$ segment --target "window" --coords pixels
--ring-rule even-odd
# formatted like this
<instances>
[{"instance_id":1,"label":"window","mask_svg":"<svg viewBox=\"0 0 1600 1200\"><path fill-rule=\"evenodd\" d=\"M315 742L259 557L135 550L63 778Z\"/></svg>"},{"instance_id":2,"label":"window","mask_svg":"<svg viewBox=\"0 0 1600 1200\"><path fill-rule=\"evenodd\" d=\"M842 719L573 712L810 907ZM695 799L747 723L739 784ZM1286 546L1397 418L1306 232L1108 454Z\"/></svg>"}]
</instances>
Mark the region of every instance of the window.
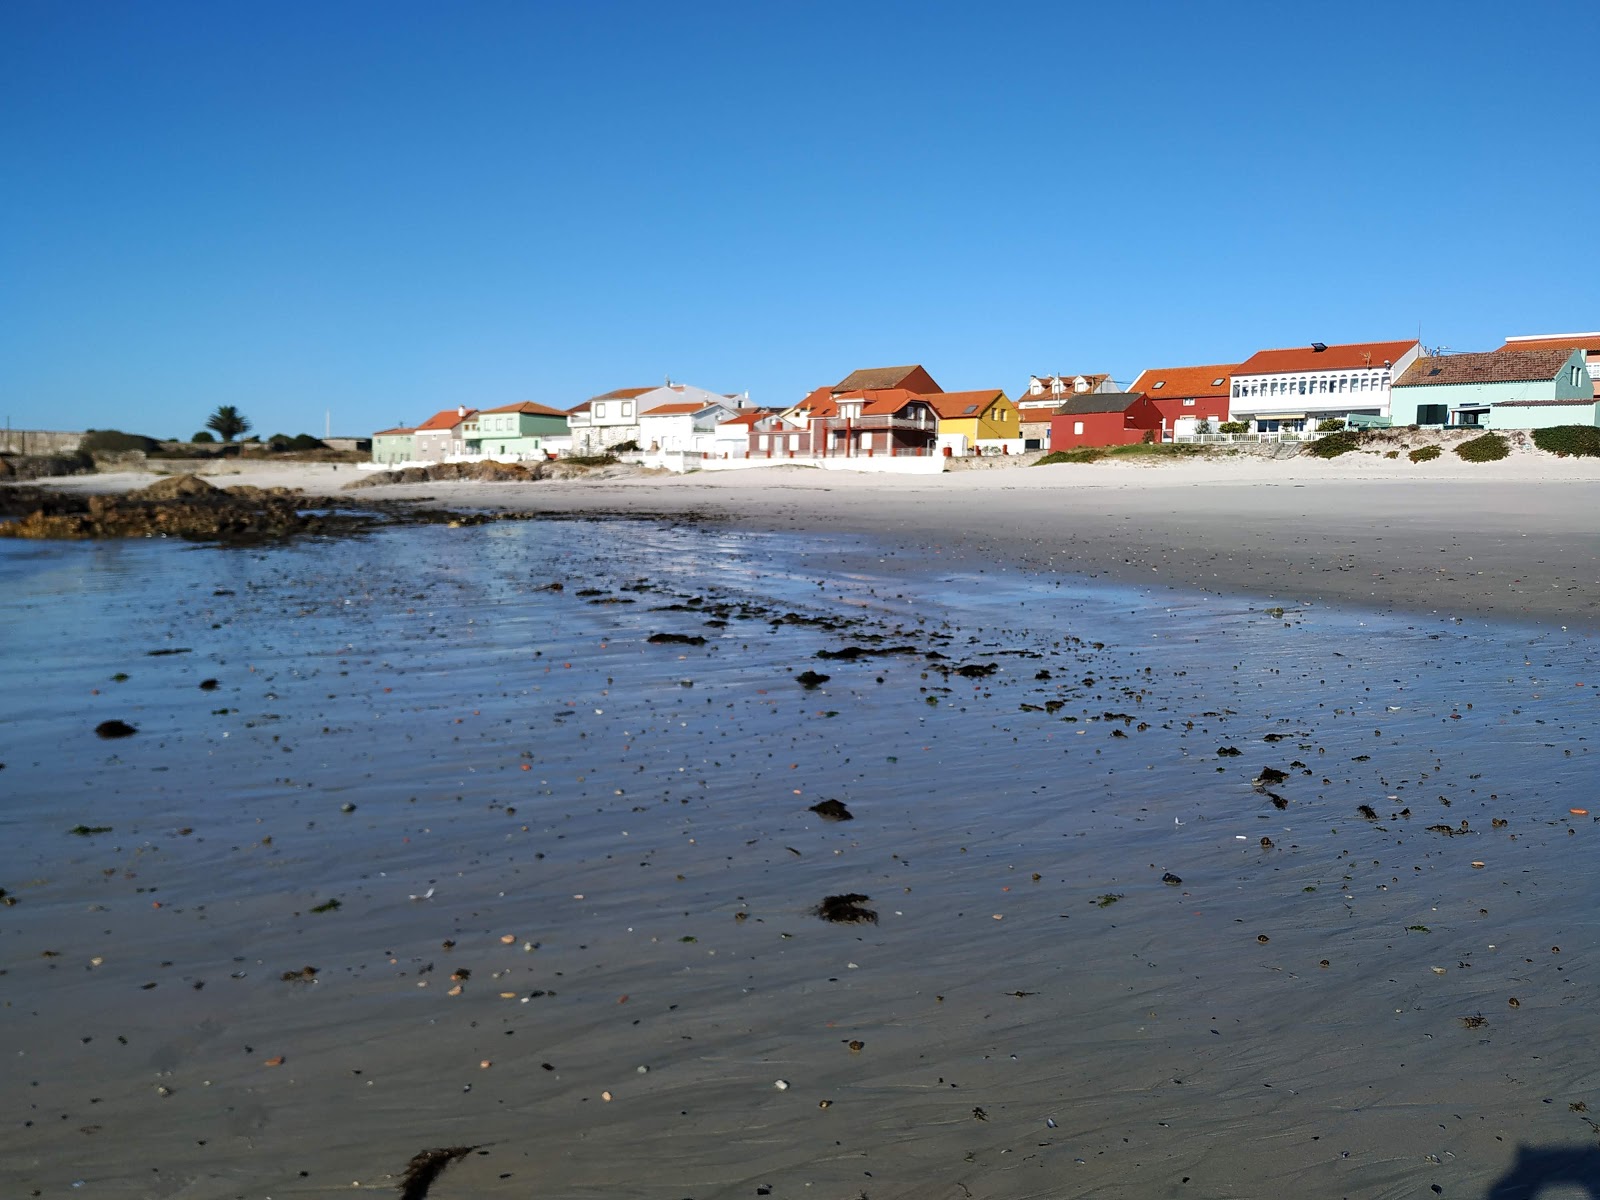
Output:
<instances>
[{"instance_id":1,"label":"window","mask_svg":"<svg viewBox=\"0 0 1600 1200\"><path fill-rule=\"evenodd\" d=\"M1193 398L1184 398L1182 401L1182 406L1187 407L1192 407L1196 405L1196 400Z\"/></svg>"},{"instance_id":2,"label":"window","mask_svg":"<svg viewBox=\"0 0 1600 1200\"><path fill-rule=\"evenodd\" d=\"M1084 423L1080 421L1074 422L1074 427L1073 431L1075 435L1082 435L1084 431Z\"/></svg>"},{"instance_id":3,"label":"window","mask_svg":"<svg viewBox=\"0 0 1600 1200\"><path fill-rule=\"evenodd\" d=\"M1159 390L1164 387L1166 380L1161 380L1155 382L1152 386L1152 391Z\"/></svg>"},{"instance_id":4,"label":"window","mask_svg":"<svg viewBox=\"0 0 1600 1200\"><path fill-rule=\"evenodd\" d=\"M1579 383L1579 367L1573 364L1570 368L1570 385L1574 388L1578 387Z\"/></svg>"},{"instance_id":5,"label":"window","mask_svg":"<svg viewBox=\"0 0 1600 1200\"><path fill-rule=\"evenodd\" d=\"M606 414L606 405L603 403L597 403L594 407L594 415L597 419L604 418Z\"/></svg>"},{"instance_id":6,"label":"window","mask_svg":"<svg viewBox=\"0 0 1600 1200\"><path fill-rule=\"evenodd\" d=\"M761 434L758 438L758 449L765 450L769 448L770 437L766 434Z\"/></svg>"},{"instance_id":7,"label":"window","mask_svg":"<svg viewBox=\"0 0 1600 1200\"><path fill-rule=\"evenodd\" d=\"M621 403L621 411L620 415L625 418L631 417L632 413L632 403L626 401Z\"/></svg>"},{"instance_id":8,"label":"window","mask_svg":"<svg viewBox=\"0 0 1600 1200\"><path fill-rule=\"evenodd\" d=\"M1240 385L1236 382L1232 385L1231 394L1232 398L1240 398L1241 394Z\"/></svg>"},{"instance_id":9,"label":"window","mask_svg":"<svg viewBox=\"0 0 1600 1200\"><path fill-rule=\"evenodd\" d=\"M1308 381L1302 378L1299 382L1298 394L1303 395L1307 394L1307 383Z\"/></svg>"}]
</instances>

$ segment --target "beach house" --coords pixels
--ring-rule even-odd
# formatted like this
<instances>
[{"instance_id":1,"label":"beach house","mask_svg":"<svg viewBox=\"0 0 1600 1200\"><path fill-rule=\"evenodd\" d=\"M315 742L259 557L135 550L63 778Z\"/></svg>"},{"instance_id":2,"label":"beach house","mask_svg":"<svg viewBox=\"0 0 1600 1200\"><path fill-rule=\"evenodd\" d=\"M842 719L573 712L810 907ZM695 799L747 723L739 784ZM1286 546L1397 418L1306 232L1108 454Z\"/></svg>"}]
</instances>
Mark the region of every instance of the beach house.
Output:
<instances>
[{"instance_id":1,"label":"beach house","mask_svg":"<svg viewBox=\"0 0 1600 1200\"><path fill-rule=\"evenodd\" d=\"M549 444L553 438L563 443L569 432L568 413L534 402L520 402L482 411L464 426L463 433L468 453L506 461L547 458L554 447Z\"/></svg>"},{"instance_id":2,"label":"beach house","mask_svg":"<svg viewBox=\"0 0 1600 1200\"><path fill-rule=\"evenodd\" d=\"M1143 370L1130 387L1131 392L1144 394L1159 412L1164 439L1193 437L1209 426L1229 420L1230 379L1238 364L1205 365Z\"/></svg>"},{"instance_id":3,"label":"beach house","mask_svg":"<svg viewBox=\"0 0 1600 1200\"><path fill-rule=\"evenodd\" d=\"M1314 426L1321 419L1352 415L1388 417L1391 385L1420 355L1420 344L1414 339L1333 345L1316 342L1302 348L1262 350L1240 364L1231 375L1229 415L1233 421L1248 421L1253 432L1299 431Z\"/></svg>"},{"instance_id":4,"label":"beach house","mask_svg":"<svg viewBox=\"0 0 1600 1200\"><path fill-rule=\"evenodd\" d=\"M413 438L413 454L416 461L430 463L442 462L453 456L464 456L467 451L464 429L468 422L477 415L477 410L459 406L455 409L443 410L415 428Z\"/></svg>"},{"instance_id":5,"label":"beach house","mask_svg":"<svg viewBox=\"0 0 1600 1200\"><path fill-rule=\"evenodd\" d=\"M712 399L707 394L671 399L643 410L639 418L641 451L649 453L661 452L707 454L712 452L718 425L737 414L736 400L720 396ZM673 392L680 397L688 390L680 384Z\"/></svg>"},{"instance_id":6,"label":"beach house","mask_svg":"<svg viewBox=\"0 0 1600 1200\"><path fill-rule=\"evenodd\" d=\"M1532 429L1574 424L1596 425L1599 406L1582 348L1515 350L1503 348L1494 352L1453 354L1417 359L1394 384L1391 408L1393 425L1446 426L1481 426L1496 430Z\"/></svg>"},{"instance_id":7,"label":"beach house","mask_svg":"<svg viewBox=\"0 0 1600 1200\"><path fill-rule=\"evenodd\" d=\"M938 416L937 438L940 449L956 455L972 453L1016 453L1022 450L1018 409L1002 389L985 389L974 391L929 394L925 398Z\"/></svg>"},{"instance_id":8,"label":"beach house","mask_svg":"<svg viewBox=\"0 0 1600 1200\"><path fill-rule=\"evenodd\" d=\"M410 427L398 427L376 432L371 437L371 461L376 464L390 466L413 461L415 428Z\"/></svg>"},{"instance_id":9,"label":"beach house","mask_svg":"<svg viewBox=\"0 0 1600 1200\"><path fill-rule=\"evenodd\" d=\"M1052 452L1079 448L1104 447L1159 440L1163 418L1157 406L1142 394L1111 392L1074 396L1056 409L1051 420L1050 447Z\"/></svg>"}]
</instances>

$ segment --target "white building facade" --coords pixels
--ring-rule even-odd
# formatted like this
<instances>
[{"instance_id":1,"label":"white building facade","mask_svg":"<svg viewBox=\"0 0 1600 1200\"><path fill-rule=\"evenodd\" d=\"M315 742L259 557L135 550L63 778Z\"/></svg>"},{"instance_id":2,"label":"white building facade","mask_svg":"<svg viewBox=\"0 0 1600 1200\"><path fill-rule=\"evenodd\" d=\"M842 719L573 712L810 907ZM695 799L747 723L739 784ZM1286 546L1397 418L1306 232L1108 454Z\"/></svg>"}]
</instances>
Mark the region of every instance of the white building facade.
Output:
<instances>
[{"instance_id":1,"label":"white building facade","mask_svg":"<svg viewBox=\"0 0 1600 1200\"><path fill-rule=\"evenodd\" d=\"M1390 409L1390 391L1394 380L1420 355L1420 344L1415 340L1331 345L1316 342L1305 348L1261 351L1239 365L1231 377L1229 407L1230 420L1250 422L1252 432L1287 432L1313 428L1322 419L1355 415L1388 417Z\"/></svg>"}]
</instances>

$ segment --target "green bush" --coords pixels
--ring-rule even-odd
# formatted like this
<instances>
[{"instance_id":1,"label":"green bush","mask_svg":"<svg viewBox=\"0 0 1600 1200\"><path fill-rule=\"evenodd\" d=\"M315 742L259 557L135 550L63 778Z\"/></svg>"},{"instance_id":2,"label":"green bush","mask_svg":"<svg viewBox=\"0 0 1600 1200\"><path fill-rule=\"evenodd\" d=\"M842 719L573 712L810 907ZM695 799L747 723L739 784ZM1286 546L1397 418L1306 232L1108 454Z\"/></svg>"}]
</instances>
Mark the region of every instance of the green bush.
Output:
<instances>
[{"instance_id":1,"label":"green bush","mask_svg":"<svg viewBox=\"0 0 1600 1200\"><path fill-rule=\"evenodd\" d=\"M290 449L297 451L313 451L327 449L326 445L319 439L311 435L302 433L289 440Z\"/></svg>"},{"instance_id":2,"label":"green bush","mask_svg":"<svg viewBox=\"0 0 1600 1200\"><path fill-rule=\"evenodd\" d=\"M1463 460L1469 462L1488 462L1503 459L1509 455L1510 449L1507 439L1496 433L1488 433L1460 444L1455 447L1455 453Z\"/></svg>"},{"instance_id":3,"label":"green bush","mask_svg":"<svg viewBox=\"0 0 1600 1200\"><path fill-rule=\"evenodd\" d=\"M1427 445L1410 451L1408 455L1409 460L1415 463L1431 461L1439 458L1442 452L1438 445Z\"/></svg>"},{"instance_id":4,"label":"green bush","mask_svg":"<svg viewBox=\"0 0 1600 1200\"><path fill-rule=\"evenodd\" d=\"M569 455L561 459L562 462L588 467L615 465L618 461L614 455L608 454L583 456Z\"/></svg>"},{"instance_id":5,"label":"green bush","mask_svg":"<svg viewBox=\"0 0 1600 1200\"><path fill-rule=\"evenodd\" d=\"M210 432L205 430L201 430L193 434L190 440L192 444L214 444L216 440L215 436Z\"/></svg>"},{"instance_id":6,"label":"green bush","mask_svg":"<svg viewBox=\"0 0 1600 1200\"><path fill-rule=\"evenodd\" d=\"M1327 418L1318 422L1316 429L1319 432L1331 432L1343 430L1347 422L1342 418Z\"/></svg>"},{"instance_id":7,"label":"green bush","mask_svg":"<svg viewBox=\"0 0 1600 1200\"><path fill-rule=\"evenodd\" d=\"M1305 449L1306 453L1322 459L1330 459L1357 450L1360 445L1360 434L1350 431L1343 431L1327 434L1310 443Z\"/></svg>"},{"instance_id":8,"label":"green bush","mask_svg":"<svg viewBox=\"0 0 1600 1200\"><path fill-rule=\"evenodd\" d=\"M80 453L123 453L133 451L152 453L159 451L160 443L155 439L141 435L125 433L117 430L87 431L79 447Z\"/></svg>"},{"instance_id":9,"label":"green bush","mask_svg":"<svg viewBox=\"0 0 1600 1200\"><path fill-rule=\"evenodd\" d=\"M1562 456L1600 456L1600 428L1580 425L1565 425L1532 431L1532 438L1537 448Z\"/></svg>"},{"instance_id":10,"label":"green bush","mask_svg":"<svg viewBox=\"0 0 1600 1200\"><path fill-rule=\"evenodd\" d=\"M1218 427L1219 432L1230 434L1239 434L1249 432L1249 423L1245 421L1228 421L1221 423Z\"/></svg>"},{"instance_id":11,"label":"green bush","mask_svg":"<svg viewBox=\"0 0 1600 1200\"><path fill-rule=\"evenodd\" d=\"M1054 451L1038 459L1033 465L1040 466L1073 463L1091 463L1107 456L1107 450L1099 447L1088 447L1072 450Z\"/></svg>"}]
</instances>

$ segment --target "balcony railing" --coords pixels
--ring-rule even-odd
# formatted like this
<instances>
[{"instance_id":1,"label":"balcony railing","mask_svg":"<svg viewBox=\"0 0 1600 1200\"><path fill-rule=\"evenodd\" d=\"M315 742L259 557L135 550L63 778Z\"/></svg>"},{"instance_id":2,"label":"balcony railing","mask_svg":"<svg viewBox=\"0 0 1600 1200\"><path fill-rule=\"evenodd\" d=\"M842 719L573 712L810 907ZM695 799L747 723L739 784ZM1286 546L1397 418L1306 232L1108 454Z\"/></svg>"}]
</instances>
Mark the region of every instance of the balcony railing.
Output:
<instances>
[{"instance_id":1,"label":"balcony railing","mask_svg":"<svg viewBox=\"0 0 1600 1200\"><path fill-rule=\"evenodd\" d=\"M873 414L850 418L840 417L818 418L813 421L813 426L828 430L840 430L849 429L869 431L875 430L908 429L933 430L936 424L935 420L925 417L904 417L896 415Z\"/></svg>"}]
</instances>

